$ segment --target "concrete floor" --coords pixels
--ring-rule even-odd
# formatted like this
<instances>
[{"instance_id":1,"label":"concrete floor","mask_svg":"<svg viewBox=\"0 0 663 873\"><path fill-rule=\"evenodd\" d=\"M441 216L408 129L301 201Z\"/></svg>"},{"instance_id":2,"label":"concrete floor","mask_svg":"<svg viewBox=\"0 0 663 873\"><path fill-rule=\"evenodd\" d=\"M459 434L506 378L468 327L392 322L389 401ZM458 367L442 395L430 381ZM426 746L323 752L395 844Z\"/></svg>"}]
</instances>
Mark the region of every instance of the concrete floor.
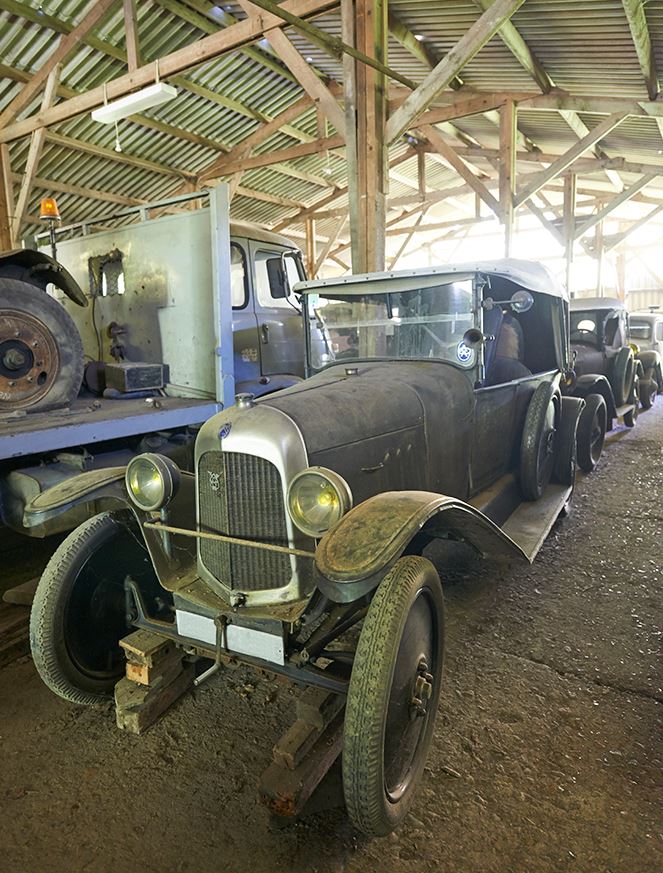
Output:
<instances>
[{"instance_id":1,"label":"concrete floor","mask_svg":"<svg viewBox=\"0 0 663 873\"><path fill-rule=\"evenodd\" d=\"M0 868L16 872L155 871L162 873L279 873L297 868L315 873L350 871L443 871L447 873L534 873L565 870L592 873L657 873L663 869L663 778L661 764L662 499L663 397L655 410L641 416L636 429L613 434L598 471L578 484L572 518L558 523L533 566L499 573L461 553L450 562L441 551L431 552L444 581L450 619L446 681L434 745L413 813L399 832L384 840L367 840L354 832L340 808L314 814L285 829L276 828L256 801L255 782L270 759L271 746L291 718L293 696L289 689L262 681L245 670L227 671L180 701L160 723L139 739L116 730L112 708L77 708L55 698L41 683L27 657L0 671Z\"/></svg>"}]
</instances>

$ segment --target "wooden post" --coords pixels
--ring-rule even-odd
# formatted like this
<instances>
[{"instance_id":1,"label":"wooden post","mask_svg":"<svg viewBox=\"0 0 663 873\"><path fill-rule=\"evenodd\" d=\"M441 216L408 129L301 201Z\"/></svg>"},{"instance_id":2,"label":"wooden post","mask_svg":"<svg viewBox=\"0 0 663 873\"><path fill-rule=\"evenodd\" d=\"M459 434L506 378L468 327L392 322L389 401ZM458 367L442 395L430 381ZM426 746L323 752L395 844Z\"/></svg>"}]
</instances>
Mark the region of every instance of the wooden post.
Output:
<instances>
[{"instance_id":1,"label":"wooden post","mask_svg":"<svg viewBox=\"0 0 663 873\"><path fill-rule=\"evenodd\" d=\"M604 253L603 230L603 221L601 221L596 225L595 250L595 254L597 261L597 275L596 292L599 297L603 296L603 271Z\"/></svg>"},{"instance_id":2,"label":"wooden post","mask_svg":"<svg viewBox=\"0 0 663 873\"><path fill-rule=\"evenodd\" d=\"M316 258L316 241L315 220L311 218L307 218L305 222L306 242L306 270L309 278L315 278Z\"/></svg>"},{"instance_id":3,"label":"wooden post","mask_svg":"<svg viewBox=\"0 0 663 873\"><path fill-rule=\"evenodd\" d=\"M384 131L386 120L386 92L384 75L346 55L344 61L344 79L346 110L346 132L352 248L352 268L355 273L383 270L385 265L385 222L388 175ZM387 48L387 13L385 0L342 0L343 39L364 53L382 62L386 62Z\"/></svg>"},{"instance_id":4,"label":"wooden post","mask_svg":"<svg viewBox=\"0 0 663 873\"><path fill-rule=\"evenodd\" d=\"M14 210L13 187L10 162L9 149L6 144L0 144L0 251L5 251L14 248L12 230L12 221Z\"/></svg>"},{"instance_id":5,"label":"wooden post","mask_svg":"<svg viewBox=\"0 0 663 873\"><path fill-rule=\"evenodd\" d=\"M499 198L504 228L504 257L510 257L511 253L514 224L514 202L516 167L516 136L517 112L515 102L508 99L500 111L500 147L499 170Z\"/></svg>"},{"instance_id":6,"label":"wooden post","mask_svg":"<svg viewBox=\"0 0 663 873\"><path fill-rule=\"evenodd\" d=\"M575 234L576 183L576 174L569 174L564 177L564 208L563 217L564 237L566 268L566 282L567 292L571 295L572 285L572 275L573 253Z\"/></svg>"},{"instance_id":7,"label":"wooden post","mask_svg":"<svg viewBox=\"0 0 663 873\"><path fill-rule=\"evenodd\" d=\"M137 19L136 0L123 0L123 8L125 27L126 44L128 67L130 73L142 65L138 39L137 26Z\"/></svg>"}]
</instances>

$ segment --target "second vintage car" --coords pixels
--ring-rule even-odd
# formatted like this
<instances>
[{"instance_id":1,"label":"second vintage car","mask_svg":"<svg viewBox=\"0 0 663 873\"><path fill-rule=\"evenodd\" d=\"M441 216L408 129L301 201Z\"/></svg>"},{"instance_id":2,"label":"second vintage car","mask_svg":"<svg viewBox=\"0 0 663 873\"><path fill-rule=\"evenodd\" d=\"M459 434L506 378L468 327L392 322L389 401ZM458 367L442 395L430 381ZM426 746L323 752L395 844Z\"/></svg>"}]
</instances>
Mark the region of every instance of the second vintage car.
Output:
<instances>
[{"instance_id":1,"label":"second vintage car","mask_svg":"<svg viewBox=\"0 0 663 873\"><path fill-rule=\"evenodd\" d=\"M187 650L220 664L229 658L286 675L298 683L322 686L342 696L345 708L342 754L345 802L351 821L367 835L384 835L400 824L410 807L432 738L442 682L445 629L442 585L436 567L421 553L436 538L468 544L493 567L504 560L532 561L558 516L568 510L575 479L577 423L585 401L561 395L561 384L569 379L568 299L543 266L508 260L308 282L297 285L308 333L308 378L301 384L262 399L239 395L236 406L209 419L196 438L195 476L179 471L170 459L148 453L115 470L81 475L74 484L39 495L27 509L26 518L37 527L84 495L101 513L73 533L58 550L40 582L31 617L32 652L43 679L58 694L77 703L95 703L111 693L124 668L118 640L135 628L147 628ZM323 344L311 340L321 330Z\"/></svg>"}]
</instances>

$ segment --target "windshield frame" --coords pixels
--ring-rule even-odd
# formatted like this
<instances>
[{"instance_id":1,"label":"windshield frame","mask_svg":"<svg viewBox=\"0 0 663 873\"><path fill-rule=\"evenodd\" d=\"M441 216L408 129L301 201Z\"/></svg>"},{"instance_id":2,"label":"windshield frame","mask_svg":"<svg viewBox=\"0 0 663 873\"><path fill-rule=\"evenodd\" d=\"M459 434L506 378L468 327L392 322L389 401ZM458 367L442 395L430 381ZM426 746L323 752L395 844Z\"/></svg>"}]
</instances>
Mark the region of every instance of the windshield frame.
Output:
<instances>
[{"instance_id":1,"label":"windshield frame","mask_svg":"<svg viewBox=\"0 0 663 873\"><path fill-rule=\"evenodd\" d=\"M336 286L332 285L325 288L314 288L305 290L300 297L304 322L305 344L305 378L324 372L334 366L346 365L351 366L358 364L375 362L426 361L448 364L476 379L484 368L484 348L482 343L475 351L474 360L472 366L463 366L446 357L429 357L385 356L336 359L329 361L318 367L314 367L312 361L312 333L319 330L317 316L309 309L309 300L311 296L319 297L332 296L350 301L354 297L386 297L411 290L419 290L410 282L405 282L388 289L381 287L373 289L368 282L359 290L351 292L340 283ZM440 282L441 276L437 276L438 284L446 285L457 284L464 281L471 281L471 308L468 313L472 315L473 322L471 326L483 331L484 310L482 304L482 291L488 280L483 275L476 273L471 275L447 276L452 281ZM437 286L429 282L424 283L420 290ZM409 286L404 288L402 284Z\"/></svg>"}]
</instances>

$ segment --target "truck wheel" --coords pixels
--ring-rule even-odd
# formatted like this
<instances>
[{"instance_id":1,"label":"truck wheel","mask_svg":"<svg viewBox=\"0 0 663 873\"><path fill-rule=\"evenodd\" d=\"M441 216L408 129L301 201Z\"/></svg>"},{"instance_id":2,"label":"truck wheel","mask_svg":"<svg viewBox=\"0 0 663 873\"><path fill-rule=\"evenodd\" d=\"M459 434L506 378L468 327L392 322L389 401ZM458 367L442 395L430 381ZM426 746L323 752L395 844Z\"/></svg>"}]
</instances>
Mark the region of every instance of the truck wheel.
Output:
<instances>
[{"instance_id":1,"label":"truck wheel","mask_svg":"<svg viewBox=\"0 0 663 873\"><path fill-rule=\"evenodd\" d=\"M578 464L581 470L586 473L591 473L598 464L601 454L605 437L607 420L607 408L604 398L598 394L590 394L586 399L586 404L580 415L577 432L577 444Z\"/></svg>"},{"instance_id":2,"label":"truck wheel","mask_svg":"<svg viewBox=\"0 0 663 873\"><path fill-rule=\"evenodd\" d=\"M632 390L635 373L635 364L633 352L630 347L622 347L614 360L611 376L609 380L613 391L616 405L621 406L628 403Z\"/></svg>"},{"instance_id":3,"label":"truck wheel","mask_svg":"<svg viewBox=\"0 0 663 873\"><path fill-rule=\"evenodd\" d=\"M652 408L654 404L659 390L656 381L652 378L645 380L641 380L639 384L639 400L644 410L648 410Z\"/></svg>"},{"instance_id":4,"label":"truck wheel","mask_svg":"<svg viewBox=\"0 0 663 873\"><path fill-rule=\"evenodd\" d=\"M0 277L0 413L24 408L35 409L47 409L68 405L76 398L81 384L84 364L82 341L74 322L61 304L39 287L13 278Z\"/></svg>"},{"instance_id":5,"label":"truck wheel","mask_svg":"<svg viewBox=\"0 0 663 873\"><path fill-rule=\"evenodd\" d=\"M556 444L556 428L558 416L555 387L553 383L543 382L538 385L533 394L527 411L521 444L520 479L521 489L526 500L539 500L551 479L554 464Z\"/></svg>"},{"instance_id":6,"label":"truck wheel","mask_svg":"<svg viewBox=\"0 0 663 873\"><path fill-rule=\"evenodd\" d=\"M428 560L414 555L400 558L380 584L373 598L361 632L355 656L347 701L343 740L343 783L346 806L352 823L367 836L383 836L395 829L405 818L412 802L416 785L422 773L433 734L441 686L444 644L444 605L441 584L436 570Z\"/></svg>"},{"instance_id":7,"label":"truck wheel","mask_svg":"<svg viewBox=\"0 0 663 873\"><path fill-rule=\"evenodd\" d=\"M93 704L107 699L124 672L124 658L118 641L132 630L127 622L124 580L129 573L141 586L156 578L146 549L130 526L133 516L126 511L104 512L89 519L68 535L51 558L38 584L30 619L30 640L33 659L40 676L49 688L64 699L81 704Z\"/></svg>"}]
</instances>

